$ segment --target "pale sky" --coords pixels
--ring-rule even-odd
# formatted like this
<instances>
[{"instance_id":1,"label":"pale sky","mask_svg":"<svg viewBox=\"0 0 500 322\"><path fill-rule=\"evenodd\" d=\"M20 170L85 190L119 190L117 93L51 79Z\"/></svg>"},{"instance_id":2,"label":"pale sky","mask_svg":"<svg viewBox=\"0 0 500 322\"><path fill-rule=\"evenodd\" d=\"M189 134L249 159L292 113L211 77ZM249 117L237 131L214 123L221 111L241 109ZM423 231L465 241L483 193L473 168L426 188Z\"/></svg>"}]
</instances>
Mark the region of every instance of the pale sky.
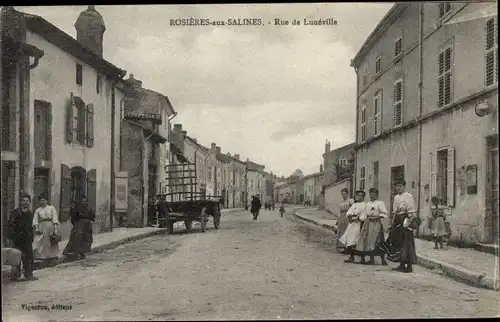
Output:
<instances>
[{"instance_id":1,"label":"pale sky","mask_svg":"<svg viewBox=\"0 0 500 322\"><path fill-rule=\"evenodd\" d=\"M172 123L182 123L189 136L196 138L208 148L213 141L226 153L236 154L266 166L266 170L288 177L298 167L306 174L319 171L326 139L332 141L332 149L355 141L355 124L356 78L350 62L367 37L393 4L389 3L338 3L333 4L193 5L155 5L95 6L104 18L107 29L104 35L104 58L143 81L143 86L168 96L179 114ZM67 33L76 38L74 23L85 6L64 6L34 7L16 7L16 9L41 16ZM225 20L232 18L259 18L264 20L264 26L170 26L170 19L191 18ZM283 20L333 18L338 22L337 26L275 26L266 22L273 22L276 17Z\"/></svg>"}]
</instances>

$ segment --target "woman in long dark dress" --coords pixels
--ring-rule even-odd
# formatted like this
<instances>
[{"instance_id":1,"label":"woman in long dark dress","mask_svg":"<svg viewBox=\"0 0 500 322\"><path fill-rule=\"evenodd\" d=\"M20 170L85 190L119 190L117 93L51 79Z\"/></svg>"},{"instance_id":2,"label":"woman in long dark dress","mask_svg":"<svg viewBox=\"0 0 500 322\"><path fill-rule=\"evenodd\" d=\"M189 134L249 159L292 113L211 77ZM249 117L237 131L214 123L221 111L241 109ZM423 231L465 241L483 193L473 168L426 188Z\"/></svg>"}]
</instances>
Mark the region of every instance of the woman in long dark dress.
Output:
<instances>
[{"instance_id":1,"label":"woman in long dark dress","mask_svg":"<svg viewBox=\"0 0 500 322\"><path fill-rule=\"evenodd\" d=\"M381 246L383 251L387 254L387 259L394 262L400 262L399 266L393 269L394 270L405 272L412 272L412 264L416 263L417 260L413 230L410 225L415 216L416 211L414 205L414 201L412 195L405 191L406 182L403 180L399 180L396 184L396 190L397 194L394 199L393 208L393 218L389 236L385 243Z\"/></svg>"}]
</instances>

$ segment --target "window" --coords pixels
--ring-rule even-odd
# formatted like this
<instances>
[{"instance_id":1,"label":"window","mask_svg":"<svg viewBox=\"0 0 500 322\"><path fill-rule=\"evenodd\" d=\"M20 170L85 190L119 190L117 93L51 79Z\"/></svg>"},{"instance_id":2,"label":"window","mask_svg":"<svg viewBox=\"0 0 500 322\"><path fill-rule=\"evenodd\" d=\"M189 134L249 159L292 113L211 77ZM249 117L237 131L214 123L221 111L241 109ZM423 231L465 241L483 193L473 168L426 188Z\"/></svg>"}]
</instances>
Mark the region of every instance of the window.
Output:
<instances>
[{"instance_id":1,"label":"window","mask_svg":"<svg viewBox=\"0 0 500 322\"><path fill-rule=\"evenodd\" d=\"M208 180L211 180L212 178L212 168L210 165L208 168Z\"/></svg>"},{"instance_id":2,"label":"window","mask_svg":"<svg viewBox=\"0 0 500 322\"><path fill-rule=\"evenodd\" d=\"M382 92L378 91L375 96L374 99L374 132L375 136L379 135L381 132L381 120L382 100Z\"/></svg>"},{"instance_id":3,"label":"window","mask_svg":"<svg viewBox=\"0 0 500 322\"><path fill-rule=\"evenodd\" d=\"M373 178L373 188L378 189L379 170L379 161L375 161L373 165L373 173L374 171Z\"/></svg>"},{"instance_id":4,"label":"window","mask_svg":"<svg viewBox=\"0 0 500 322\"><path fill-rule=\"evenodd\" d=\"M361 109L361 140L362 142L366 140L366 104L364 104Z\"/></svg>"},{"instance_id":5,"label":"window","mask_svg":"<svg viewBox=\"0 0 500 322\"><path fill-rule=\"evenodd\" d=\"M367 84L367 72L366 69L363 75L362 83L362 87L365 87Z\"/></svg>"},{"instance_id":6,"label":"window","mask_svg":"<svg viewBox=\"0 0 500 322\"><path fill-rule=\"evenodd\" d=\"M498 23L496 18L492 18L487 21L485 29L486 29L486 44L485 67L485 85L488 86L498 83L498 38L497 34L498 28Z\"/></svg>"},{"instance_id":7,"label":"window","mask_svg":"<svg viewBox=\"0 0 500 322\"><path fill-rule=\"evenodd\" d=\"M76 64L76 84L82 86L83 82L83 74L82 65L78 64Z\"/></svg>"},{"instance_id":8,"label":"window","mask_svg":"<svg viewBox=\"0 0 500 322\"><path fill-rule=\"evenodd\" d=\"M402 123L402 111L403 89L403 83L402 79L398 80L394 83L394 93L393 97L394 109L394 120L393 125L396 126L400 126Z\"/></svg>"},{"instance_id":9,"label":"window","mask_svg":"<svg viewBox=\"0 0 500 322\"><path fill-rule=\"evenodd\" d=\"M362 166L360 170L360 188L361 190L365 190L365 177L366 171L365 166Z\"/></svg>"},{"instance_id":10,"label":"window","mask_svg":"<svg viewBox=\"0 0 500 322\"><path fill-rule=\"evenodd\" d=\"M449 46L441 51L438 58L438 107L442 107L450 104L452 100L451 86L452 76L452 68L451 70L452 62L452 50L451 46Z\"/></svg>"},{"instance_id":11,"label":"window","mask_svg":"<svg viewBox=\"0 0 500 322\"><path fill-rule=\"evenodd\" d=\"M439 17L442 18L449 12L451 11L451 3L447 2L443 2L439 4Z\"/></svg>"},{"instance_id":12,"label":"window","mask_svg":"<svg viewBox=\"0 0 500 322\"><path fill-rule=\"evenodd\" d=\"M96 80L96 93L101 93L102 89L102 79L100 75L97 75Z\"/></svg>"},{"instance_id":13,"label":"window","mask_svg":"<svg viewBox=\"0 0 500 322\"><path fill-rule=\"evenodd\" d=\"M375 74L379 74L381 71L381 57L379 57L376 59L375 68Z\"/></svg>"},{"instance_id":14,"label":"window","mask_svg":"<svg viewBox=\"0 0 500 322\"><path fill-rule=\"evenodd\" d=\"M394 50L394 57L399 57L402 53L402 38L398 38L395 43Z\"/></svg>"},{"instance_id":15,"label":"window","mask_svg":"<svg viewBox=\"0 0 500 322\"><path fill-rule=\"evenodd\" d=\"M455 189L454 178L454 148L450 146L439 149L436 153L430 153L430 187L431 197L435 196L438 198L441 205L452 206L454 205L454 193Z\"/></svg>"}]
</instances>

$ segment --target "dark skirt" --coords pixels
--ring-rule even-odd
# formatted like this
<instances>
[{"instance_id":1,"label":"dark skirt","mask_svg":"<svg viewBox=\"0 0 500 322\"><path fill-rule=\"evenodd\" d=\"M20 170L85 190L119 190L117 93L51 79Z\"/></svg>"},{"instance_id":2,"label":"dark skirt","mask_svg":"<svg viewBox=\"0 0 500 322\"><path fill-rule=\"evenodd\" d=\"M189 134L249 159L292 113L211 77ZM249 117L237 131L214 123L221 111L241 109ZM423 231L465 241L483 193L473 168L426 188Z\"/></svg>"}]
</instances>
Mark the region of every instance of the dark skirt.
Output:
<instances>
[{"instance_id":1,"label":"dark skirt","mask_svg":"<svg viewBox=\"0 0 500 322\"><path fill-rule=\"evenodd\" d=\"M413 234L413 231L408 230L404 229L403 235L403 239L401 257L400 261L403 263L413 263L413 264L417 263L417 258L415 246L415 242Z\"/></svg>"},{"instance_id":2,"label":"dark skirt","mask_svg":"<svg viewBox=\"0 0 500 322\"><path fill-rule=\"evenodd\" d=\"M396 215L393 222L390 230L389 235L385 242L380 245L380 249L387 255L387 259L393 262L401 262L401 257L403 245L403 236L404 230L402 226L403 216Z\"/></svg>"},{"instance_id":3,"label":"dark skirt","mask_svg":"<svg viewBox=\"0 0 500 322\"><path fill-rule=\"evenodd\" d=\"M91 245L93 241L92 230L92 222L87 219L81 219L74 224L71 231L70 238L63 252L64 255L77 255L81 253L90 253L91 249Z\"/></svg>"}]
</instances>

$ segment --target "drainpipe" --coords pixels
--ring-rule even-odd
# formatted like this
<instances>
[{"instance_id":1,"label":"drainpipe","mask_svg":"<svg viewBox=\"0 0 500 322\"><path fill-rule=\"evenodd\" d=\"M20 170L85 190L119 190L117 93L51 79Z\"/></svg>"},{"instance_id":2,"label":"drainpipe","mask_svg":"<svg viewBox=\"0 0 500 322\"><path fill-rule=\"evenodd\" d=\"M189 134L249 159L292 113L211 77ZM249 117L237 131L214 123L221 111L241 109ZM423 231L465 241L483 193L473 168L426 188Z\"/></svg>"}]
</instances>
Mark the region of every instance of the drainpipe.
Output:
<instances>
[{"instance_id":1,"label":"drainpipe","mask_svg":"<svg viewBox=\"0 0 500 322\"><path fill-rule=\"evenodd\" d=\"M111 231L113 230L115 209L115 167L116 167L115 160L115 126L116 128L115 119L116 112L115 91L115 84L119 81L123 80L123 78L126 74L126 71L122 70L117 76L118 76L112 85L111 100L111 136L111 153L110 176L110 215L109 222L110 226L109 230Z\"/></svg>"},{"instance_id":2,"label":"drainpipe","mask_svg":"<svg viewBox=\"0 0 500 322\"><path fill-rule=\"evenodd\" d=\"M423 117L422 116L423 110L423 104L422 100L423 96L423 91L422 87L423 81L423 15L424 17L423 3L418 4L420 8L419 19L419 118ZM418 173L417 206L417 215L420 219L421 185L422 159L421 151L422 153L422 124L423 123L419 122L419 135L418 154L419 158L418 163ZM416 231L416 237L419 237L420 233L420 226Z\"/></svg>"},{"instance_id":3,"label":"drainpipe","mask_svg":"<svg viewBox=\"0 0 500 322\"><path fill-rule=\"evenodd\" d=\"M120 172L123 168L123 164L122 157L123 159L122 136L122 128L120 124L119 135L119 154L120 152L119 161L119 166ZM123 109L124 112L124 108L125 94L120 101L120 114ZM122 121L124 116L125 115L121 115L120 121Z\"/></svg>"},{"instance_id":4,"label":"drainpipe","mask_svg":"<svg viewBox=\"0 0 500 322\"><path fill-rule=\"evenodd\" d=\"M144 222L146 218L147 220L148 210L148 202L146 201L150 201L146 198L149 196L145 193L148 187L147 186L145 178L145 174L147 165L147 157L146 144L149 139L154 133L151 134L143 139L142 149L142 153L141 157L143 165L143 173L142 177L143 177L142 181L143 185L143 193L142 204L143 208L142 225L144 225Z\"/></svg>"},{"instance_id":5,"label":"drainpipe","mask_svg":"<svg viewBox=\"0 0 500 322\"><path fill-rule=\"evenodd\" d=\"M354 191L356 187L357 181L357 172L358 156L358 152L357 154L358 149L357 144L358 138L357 134L358 134L359 112L359 71L358 67L354 67L356 75L356 120L355 141L356 143L355 146L354 166L354 170L352 175L351 190L350 188L351 197L353 197Z\"/></svg>"}]
</instances>

